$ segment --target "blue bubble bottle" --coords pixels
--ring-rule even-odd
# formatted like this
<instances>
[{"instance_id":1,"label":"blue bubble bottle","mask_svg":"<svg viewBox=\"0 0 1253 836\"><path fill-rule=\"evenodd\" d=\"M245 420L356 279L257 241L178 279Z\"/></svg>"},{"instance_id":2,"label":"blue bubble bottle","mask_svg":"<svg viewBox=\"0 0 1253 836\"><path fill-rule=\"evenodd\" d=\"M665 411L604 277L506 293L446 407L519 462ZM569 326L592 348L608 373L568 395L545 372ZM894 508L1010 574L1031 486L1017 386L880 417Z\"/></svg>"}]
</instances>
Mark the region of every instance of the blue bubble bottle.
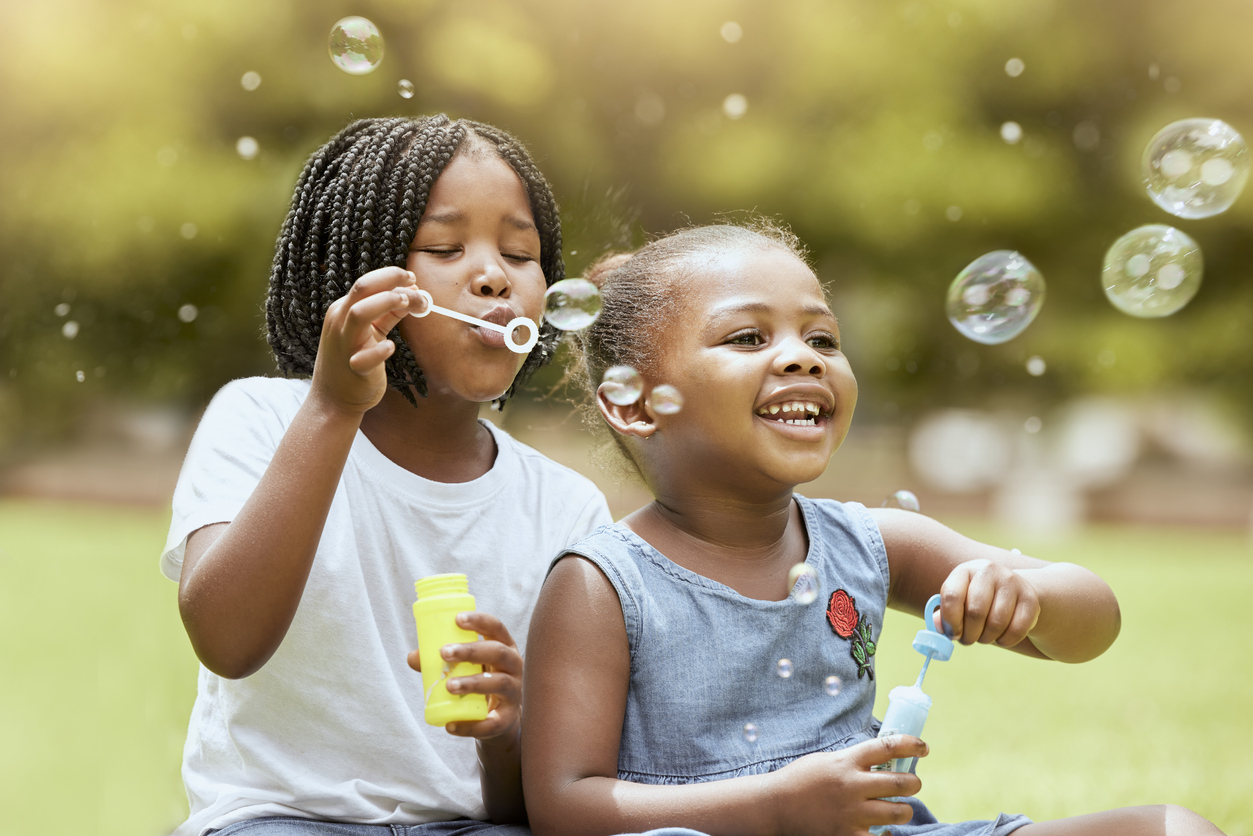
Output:
<instances>
[{"instance_id":1,"label":"blue bubble bottle","mask_svg":"<svg viewBox=\"0 0 1253 836\"><path fill-rule=\"evenodd\" d=\"M934 617L941 604L941 595L931 596L926 606L924 616L925 628L917 633L911 646L925 657L921 671L914 686L897 686L889 693L889 705L883 719L879 737L902 734L920 736L932 704L932 698L922 691L922 684L932 659L943 661L950 659L954 648L952 640L934 627ZM913 772L918 758L898 758L871 768L876 771ZM870 833L877 836L887 830L887 826L875 826L870 828Z\"/></svg>"}]
</instances>

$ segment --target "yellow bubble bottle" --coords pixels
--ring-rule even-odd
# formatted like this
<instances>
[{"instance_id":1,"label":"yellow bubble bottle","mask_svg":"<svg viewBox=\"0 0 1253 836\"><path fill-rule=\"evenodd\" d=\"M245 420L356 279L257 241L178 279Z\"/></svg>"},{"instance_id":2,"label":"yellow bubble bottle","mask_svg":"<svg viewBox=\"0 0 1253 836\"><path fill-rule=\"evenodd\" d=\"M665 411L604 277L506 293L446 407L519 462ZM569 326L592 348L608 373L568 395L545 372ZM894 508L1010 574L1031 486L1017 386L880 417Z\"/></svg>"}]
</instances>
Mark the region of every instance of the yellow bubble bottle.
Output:
<instances>
[{"instance_id":1,"label":"yellow bubble bottle","mask_svg":"<svg viewBox=\"0 0 1253 836\"><path fill-rule=\"evenodd\" d=\"M479 635L456 625L455 618L458 613L476 610L475 598L469 593L466 574L457 573L429 576L414 582L417 599L413 606L418 638L425 702L425 719L428 724L442 726L450 722L484 720L487 715L487 700L484 694L451 695L446 688L447 678L481 674L483 666L461 661L452 666L441 657L440 652L445 645L477 642Z\"/></svg>"}]
</instances>

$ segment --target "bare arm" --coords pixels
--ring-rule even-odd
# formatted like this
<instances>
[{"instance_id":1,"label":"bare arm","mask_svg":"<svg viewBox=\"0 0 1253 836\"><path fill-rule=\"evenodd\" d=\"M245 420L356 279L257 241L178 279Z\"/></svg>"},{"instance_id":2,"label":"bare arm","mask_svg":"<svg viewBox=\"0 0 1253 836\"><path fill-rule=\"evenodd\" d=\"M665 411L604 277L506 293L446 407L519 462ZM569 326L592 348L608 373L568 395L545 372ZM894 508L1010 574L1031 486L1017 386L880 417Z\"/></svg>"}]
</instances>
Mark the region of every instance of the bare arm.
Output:
<instances>
[{"instance_id":1,"label":"bare arm","mask_svg":"<svg viewBox=\"0 0 1253 836\"><path fill-rule=\"evenodd\" d=\"M613 587L598 569L585 560L568 558L558 563L544 586L532 622L525 673L523 725L523 779L531 825L537 836L592 836L644 831L664 826L683 826L718 836L757 834L863 833L870 824L906 823L913 813L907 805L880 800L887 796L913 795L922 784L914 775L869 771L870 766L893 757L925 756L926 745L912 736L873 740L839 752L808 755L771 774L684 785L644 785L617 779L617 761L630 672L628 642L620 605Z\"/></svg>"},{"instance_id":2,"label":"bare arm","mask_svg":"<svg viewBox=\"0 0 1253 836\"><path fill-rule=\"evenodd\" d=\"M284 637L297 609L338 481L363 413L379 401L387 385L382 363L395 349L385 335L408 310L413 275L395 267L363 275L345 297L333 303L325 318L311 392L282 439L258 485L233 521L204 527L189 536L180 579L179 610L196 655L207 668L224 677L239 678L255 672L268 661Z\"/></svg>"},{"instance_id":3,"label":"bare arm","mask_svg":"<svg viewBox=\"0 0 1253 836\"><path fill-rule=\"evenodd\" d=\"M942 615L963 644L992 643L1032 656L1067 662L1085 662L1106 651L1120 631L1120 612L1114 593L1095 573L1072 563L1052 563L974 541L925 516L893 509L872 509L888 550L891 579L890 606L920 616L928 598L937 592L943 594Z\"/></svg>"}]
</instances>

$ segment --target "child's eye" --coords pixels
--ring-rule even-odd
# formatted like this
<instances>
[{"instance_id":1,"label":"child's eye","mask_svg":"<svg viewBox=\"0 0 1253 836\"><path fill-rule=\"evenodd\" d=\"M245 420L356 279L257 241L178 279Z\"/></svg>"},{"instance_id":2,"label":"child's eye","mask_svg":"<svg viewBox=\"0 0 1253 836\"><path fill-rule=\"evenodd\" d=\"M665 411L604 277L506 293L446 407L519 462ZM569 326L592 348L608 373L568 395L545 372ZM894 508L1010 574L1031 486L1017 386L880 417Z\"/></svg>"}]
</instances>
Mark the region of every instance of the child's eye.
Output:
<instances>
[{"instance_id":1,"label":"child's eye","mask_svg":"<svg viewBox=\"0 0 1253 836\"><path fill-rule=\"evenodd\" d=\"M727 344L746 346L755 346L762 345L764 341L760 333L753 331L747 331L734 334L726 340Z\"/></svg>"},{"instance_id":2,"label":"child's eye","mask_svg":"<svg viewBox=\"0 0 1253 836\"><path fill-rule=\"evenodd\" d=\"M460 252L459 248L425 247L421 247L419 248L415 248L410 252L418 252L436 255L450 255Z\"/></svg>"},{"instance_id":3,"label":"child's eye","mask_svg":"<svg viewBox=\"0 0 1253 836\"><path fill-rule=\"evenodd\" d=\"M503 253L504 257L512 261L520 263L525 263L535 261L535 259L531 256L526 254L510 253Z\"/></svg>"},{"instance_id":4,"label":"child's eye","mask_svg":"<svg viewBox=\"0 0 1253 836\"><path fill-rule=\"evenodd\" d=\"M830 334L818 334L808 337L807 342L813 347L820 350L840 350L840 342L837 338Z\"/></svg>"}]
</instances>

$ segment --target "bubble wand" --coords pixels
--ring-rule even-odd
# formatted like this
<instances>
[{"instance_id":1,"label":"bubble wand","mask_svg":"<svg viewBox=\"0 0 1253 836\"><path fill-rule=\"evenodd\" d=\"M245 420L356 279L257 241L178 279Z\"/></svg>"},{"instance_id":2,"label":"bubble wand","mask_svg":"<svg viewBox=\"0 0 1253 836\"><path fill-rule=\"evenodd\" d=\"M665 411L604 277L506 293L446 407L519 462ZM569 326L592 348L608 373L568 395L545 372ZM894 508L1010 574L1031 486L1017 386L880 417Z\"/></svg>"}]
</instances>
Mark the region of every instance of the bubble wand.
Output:
<instances>
[{"instance_id":1,"label":"bubble wand","mask_svg":"<svg viewBox=\"0 0 1253 836\"><path fill-rule=\"evenodd\" d=\"M415 290L426 301L426 308L420 313L409 312L411 317L422 318L433 312L502 334L506 345L511 351L521 354L528 353L538 341L539 333L536 323L527 317L516 317L504 326L493 323L434 304L431 295L422 289ZM529 336L524 342L516 342L514 337L517 329L525 326L529 331Z\"/></svg>"}]
</instances>

